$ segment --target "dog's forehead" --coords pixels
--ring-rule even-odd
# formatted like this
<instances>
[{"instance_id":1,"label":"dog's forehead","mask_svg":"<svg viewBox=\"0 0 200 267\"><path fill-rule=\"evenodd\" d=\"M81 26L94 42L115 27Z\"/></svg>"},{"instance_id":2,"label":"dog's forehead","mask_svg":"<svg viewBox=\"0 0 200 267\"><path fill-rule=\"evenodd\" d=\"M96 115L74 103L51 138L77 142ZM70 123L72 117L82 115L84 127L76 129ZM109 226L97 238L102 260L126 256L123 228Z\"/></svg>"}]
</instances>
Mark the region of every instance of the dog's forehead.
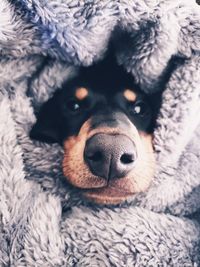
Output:
<instances>
[{"instance_id":1,"label":"dog's forehead","mask_svg":"<svg viewBox=\"0 0 200 267\"><path fill-rule=\"evenodd\" d=\"M121 67L114 65L110 65L108 66L104 64L102 66L101 63L99 67L99 65L93 67L81 69L83 70L80 73L80 81L87 84L92 87L92 89L101 92L99 93L104 93L108 91L112 91L117 92L121 90L126 87L132 87L134 83L133 78L130 74L129 74Z\"/></svg>"},{"instance_id":2,"label":"dog's forehead","mask_svg":"<svg viewBox=\"0 0 200 267\"><path fill-rule=\"evenodd\" d=\"M65 95L73 96L79 100L82 100L90 96L100 95L113 98L117 95L119 95L129 101L135 101L138 95L140 95L138 88L134 85L133 79L130 75L121 70L105 69L101 71L98 69L88 68L90 69L83 69L77 76L73 78L70 82L66 83L67 90L65 91Z\"/></svg>"}]
</instances>

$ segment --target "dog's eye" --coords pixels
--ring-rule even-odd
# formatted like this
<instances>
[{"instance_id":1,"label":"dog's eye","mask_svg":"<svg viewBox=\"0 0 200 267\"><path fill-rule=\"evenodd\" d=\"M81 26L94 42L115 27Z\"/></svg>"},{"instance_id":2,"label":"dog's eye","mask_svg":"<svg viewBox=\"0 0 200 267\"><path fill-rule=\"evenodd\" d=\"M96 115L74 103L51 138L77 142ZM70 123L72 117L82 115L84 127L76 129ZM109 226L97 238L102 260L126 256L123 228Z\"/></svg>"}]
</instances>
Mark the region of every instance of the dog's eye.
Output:
<instances>
[{"instance_id":1,"label":"dog's eye","mask_svg":"<svg viewBox=\"0 0 200 267\"><path fill-rule=\"evenodd\" d=\"M148 106L144 101L140 100L141 101L138 101L131 107L130 112L134 115L144 116L147 112L148 110Z\"/></svg>"},{"instance_id":2,"label":"dog's eye","mask_svg":"<svg viewBox=\"0 0 200 267\"><path fill-rule=\"evenodd\" d=\"M79 112L81 108L79 103L77 102L79 101L71 100L67 102L66 106L68 110L74 113L75 113Z\"/></svg>"}]
</instances>

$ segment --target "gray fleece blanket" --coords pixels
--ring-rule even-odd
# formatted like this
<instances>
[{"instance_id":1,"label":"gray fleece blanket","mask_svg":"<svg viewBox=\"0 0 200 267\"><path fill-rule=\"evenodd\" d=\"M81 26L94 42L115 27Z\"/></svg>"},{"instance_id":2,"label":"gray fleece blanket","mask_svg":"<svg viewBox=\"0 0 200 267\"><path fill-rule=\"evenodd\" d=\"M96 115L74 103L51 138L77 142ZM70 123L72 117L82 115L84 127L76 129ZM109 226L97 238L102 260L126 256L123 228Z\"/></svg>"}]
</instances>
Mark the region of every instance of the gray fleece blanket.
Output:
<instances>
[{"instance_id":1,"label":"gray fleece blanket","mask_svg":"<svg viewBox=\"0 0 200 267\"><path fill-rule=\"evenodd\" d=\"M0 266L70 266L123 266L131 267L135 266L154 267L158 266L193 267L200 266L199 242L200 238L199 214L200 202L200 7L192 0L117 0L1 0L0 5ZM42 103L46 101L64 81L75 75L79 65L87 66L103 58L111 40L115 48L117 61L131 73L143 91L147 93L163 90L162 104L154 136L154 144L157 163L157 169L153 183L147 192L136 195L128 202L116 207L98 207L87 203L81 199L79 192L67 185L62 174L61 164L63 151L57 144L50 145L30 140L29 132L36 119L35 115Z\"/></svg>"}]
</instances>

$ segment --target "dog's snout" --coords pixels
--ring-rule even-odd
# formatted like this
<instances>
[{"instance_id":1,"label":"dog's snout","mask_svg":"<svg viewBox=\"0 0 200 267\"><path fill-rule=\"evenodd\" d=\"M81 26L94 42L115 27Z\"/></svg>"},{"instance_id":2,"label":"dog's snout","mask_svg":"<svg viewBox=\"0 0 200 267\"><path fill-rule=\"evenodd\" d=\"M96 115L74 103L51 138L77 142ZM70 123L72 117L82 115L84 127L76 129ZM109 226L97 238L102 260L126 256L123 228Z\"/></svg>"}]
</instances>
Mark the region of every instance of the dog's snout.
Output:
<instances>
[{"instance_id":1,"label":"dog's snout","mask_svg":"<svg viewBox=\"0 0 200 267\"><path fill-rule=\"evenodd\" d=\"M132 140L127 137L127 136L120 134L115 135L99 133L90 138L86 143L84 154L84 158L86 163L89 167L91 172L95 175L107 179L112 179L125 177L133 168L137 157L136 148Z\"/></svg>"}]
</instances>

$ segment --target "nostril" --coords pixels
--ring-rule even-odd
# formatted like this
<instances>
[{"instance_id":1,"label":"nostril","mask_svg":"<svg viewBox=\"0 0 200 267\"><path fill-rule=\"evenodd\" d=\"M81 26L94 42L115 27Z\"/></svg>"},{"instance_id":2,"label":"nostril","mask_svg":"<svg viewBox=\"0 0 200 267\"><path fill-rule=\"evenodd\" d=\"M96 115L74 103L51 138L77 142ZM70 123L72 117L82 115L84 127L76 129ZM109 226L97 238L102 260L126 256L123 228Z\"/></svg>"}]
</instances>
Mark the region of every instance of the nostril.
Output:
<instances>
[{"instance_id":1,"label":"nostril","mask_svg":"<svg viewBox=\"0 0 200 267\"><path fill-rule=\"evenodd\" d=\"M103 157L102 153L100 151L96 151L98 152L95 152L89 155L87 155L87 157L90 161L97 162L102 161Z\"/></svg>"},{"instance_id":2,"label":"nostril","mask_svg":"<svg viewBox=\"0 0 200 267\"><path fill-rule=\"evenodd\" d=\"M120 161L121 163L125 164L129 164L134 162L134 155L132 154L125 153L121 156Z\"/></svg>"},{"instance_id":3,"label":"nostril","mask_svg":"<svg viewBox=\"0 0 200 267\"><path fill-rule=\"evenodd\" d=\"M115 179L124 177L135 167L135 163L137 159L137 153L135 145L132 140L122 134L118 134L114 135L105 133L98 133L91 137L86 141L84 152L84 159L86 166L91 173L96 176L107 180L111 179Z\"/></svg>"}]
</instances>

